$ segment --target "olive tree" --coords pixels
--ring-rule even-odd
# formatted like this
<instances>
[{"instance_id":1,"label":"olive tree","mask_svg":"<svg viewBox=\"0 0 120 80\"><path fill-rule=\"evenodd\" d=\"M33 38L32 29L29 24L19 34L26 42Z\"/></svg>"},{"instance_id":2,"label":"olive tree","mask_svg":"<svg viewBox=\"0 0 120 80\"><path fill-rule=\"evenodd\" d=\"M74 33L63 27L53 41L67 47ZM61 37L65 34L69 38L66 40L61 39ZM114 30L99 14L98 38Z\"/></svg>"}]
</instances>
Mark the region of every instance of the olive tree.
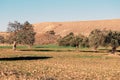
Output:
<instances>
[{"instance_id":1,"label":"olive tree","mask_svg":"<svg viewBox=\"0 0 120 80\"><path fill-rule=\"evenodd\" d=\"M27 20L23 25L23 29L22 27L21 32L20 30L17 36L20 43L27 45L30 47L34 44L35 40L35 36L36 32L35 34L32 24L30 24Z\"/></svg>"},{"instance_id":2,"label":"olive tree","mask_svg":"<svg viewBox=\"0 0 120 80\"><path fill-rule=\"evenodd\" d=\"M120 32L114 31L109 31L105 38L104 44L107 44L107 46L111 46L112 47L112 51L110 52L114 54L116 51L117 47L119 47L120 45Z\"/></svg>"},{"instance_id":3,"label":"olive tree","mask_svg":"<svg viewBox=\"0 0 120 80\"><path fill-rule=\"evenodd\" d=\"M97 49L102 43L104 39L104 35L102 31L98 29L96 29L92 31L91 32L89 36L89 44L92 48L93 46L96 51Z\"/></svg>"},{"instance_id":4,"label":"olive tree","mask_svg":"<svg viewBox=\"0 0 120 80\"><path fill-rule=\"evenodd\" d=\"M72 33L70 33L62 38L59 39L58 42L60 46L70 46L74 47L79 48L80 45L82 45L82 40L83 42L84 36L82 35L74 35L74 33L70 32Z\"/></svg>"},{"instance_id":5,"label":"olive tree","mask_svg":"<svg viewBox=\"0 0 120 80\"><path fill-rule=\"evenodd\" d=\"M82 42L80 44L81 47L89 47L89 41L88 37L83 36L85 37L82 38Z\"/></svg>"},{"instance_id":6,"label":"olive tree","mask_svg":"<svg viewBox=\"0 0 120 80\"><path fill-rule=\"evenodd\" d=\"M59 40L58 38L58 42L59 46L71 46L72 44L71 43L71 39L72 41L74 37L74 33L70 32L72 33L69 33L69 34L65 36L60 38Z\"/></svg>"},{"instance_id":7,"label":"olive tree","mask_svg":"<svg viewBox=\"0 0 120 80\"><path fill-rule=\"evenodd\" d=\"M18 34L22 29L23 27L24 26L19 23L20 22L14 21L14 23L9 22L7 30L10 34L8 40L6 40L10 43L13 43L13 50L17 49L16 48L17 43L19 43Z\"/></svg>"},{"instance_id":8,"label":"olive tree","mask_svg":"<svg viewBox=\"0 0 120 80\"><path fill-rule=\"evenodd\" d=\"M30 24L27 20L24 24L20 24L20 23L16 21L13 23L9 23L8 25L8 29L7 30L10 34L8 42L13 43L13 48L15 51L17 43L20 44L25 44L31 46L32 46L35 41L35 34L32 24Z\"/></svg>"},{"instance_id":9,"label":"olive tree","mask_svg":"<svg viewBox=\"0 0 120 80\"><path fill-rule=\"evenodd\" d=\"M79 48L80 44L82 41L83 40L82 37L77 35L78 36L74 36L70 41L70 45L74 47Z\"/></svg>"}]
</instances>

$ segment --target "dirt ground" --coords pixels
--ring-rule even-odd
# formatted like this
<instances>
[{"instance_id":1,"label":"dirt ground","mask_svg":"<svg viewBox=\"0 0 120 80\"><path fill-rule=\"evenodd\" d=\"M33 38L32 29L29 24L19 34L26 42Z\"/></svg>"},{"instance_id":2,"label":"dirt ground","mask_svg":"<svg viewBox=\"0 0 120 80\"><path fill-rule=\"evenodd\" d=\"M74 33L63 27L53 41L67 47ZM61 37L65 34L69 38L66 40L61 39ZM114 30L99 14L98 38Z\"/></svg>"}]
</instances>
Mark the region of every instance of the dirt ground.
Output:
<instances>
[{"instance_id":1,"label":"dirt ground","mask_svg":"<svg viewBox=\"0 0 120 80\"><path fill-rule=\"evenodd\" d=\"M0 52L0 80L120 80L120 57L117 55L109 55L109 53L94 53L86 52L88 53L82 52L57 52L47 51L49 52L35 51L15 51L3 49L1 49ZM118 52L117 54L119 54Z\"/></svg>"}]
</instances>

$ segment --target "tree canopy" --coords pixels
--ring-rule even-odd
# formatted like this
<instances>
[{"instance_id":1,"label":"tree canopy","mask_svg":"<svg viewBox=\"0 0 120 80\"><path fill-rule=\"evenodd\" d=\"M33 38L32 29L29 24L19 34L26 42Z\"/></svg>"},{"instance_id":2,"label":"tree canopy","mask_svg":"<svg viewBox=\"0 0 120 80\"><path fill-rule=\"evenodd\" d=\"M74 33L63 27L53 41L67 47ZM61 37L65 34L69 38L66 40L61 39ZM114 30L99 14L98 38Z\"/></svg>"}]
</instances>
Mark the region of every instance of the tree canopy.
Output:
<instances>
[{"instance_id":1,"label":"tree canopy","mask_svg":"<svg viewBox=\"0 0 120 80\"><path fill-rule=\"evenodd\" d=\"M35 40L35 35L36 33L34 31L32 23L31 25L27 20L24 24L20 24L20 23L16 21L13 23L10 22L8 25L7 31L10 32L9 40L8 41L9 43L13 43L15 41L17 43L21 44L25 44L31 46L34 44Z\"/></svg>"},{"instance_id":2,"label":"tree canopy","mask_svg":"<svg viewBox=\"0 0 120 80\"><path fill-rule=\"evenodd\" d=\"M112 53L115 53L116 49L116 48L120 46L120 32L116 31L109 31L106 36L105 39L104 43L108 45L106 46L111 46L112 48Z\"/></svg>"},{"instance_id":3,"label":"tree canopy","mask_svg":"<svg viewBox=\"0 0 120 80\"><path fill-rule=\"evenodd\" d=\"M92 31L91 32L89 35L89 44L92 48L93 46L95 50L101 45L104 39L104 35L102 31L98 29L96 29Z\"/></svg>"}]
</instances>

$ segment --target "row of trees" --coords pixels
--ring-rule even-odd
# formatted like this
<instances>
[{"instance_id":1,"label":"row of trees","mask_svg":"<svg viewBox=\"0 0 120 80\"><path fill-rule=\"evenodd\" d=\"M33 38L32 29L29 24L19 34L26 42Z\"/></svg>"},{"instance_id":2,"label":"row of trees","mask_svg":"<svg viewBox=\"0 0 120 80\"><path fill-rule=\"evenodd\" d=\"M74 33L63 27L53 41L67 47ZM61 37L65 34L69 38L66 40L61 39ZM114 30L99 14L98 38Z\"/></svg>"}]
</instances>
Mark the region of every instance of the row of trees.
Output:
<instances>
[{"instance_id":1,"label":"row of trees","mask_svg":"<svg viewBox=\"0 0 120 80\"><path fill-rule=\"evenodd\" d=\"M92 31L91 32L88 37L86 37L82 35L77 35L77 36L72 33L70 33L64 37L63 37L58 40L58 44L61 46L66 46L81 47L79 46L84 47L93 47L96 51L98 47L101 46L106 47L111 46L112 47L112 51L110 51L114 54L116 50L116 48L120 46L120 32L116 31L106 30L102 30L96 29Z\"/></svg>"},{"instance_id":2,"label":"row of trees","mask_svg":"<svg viewBox=\"0 0 120 80\"><path fill-rule=\"evenodd\" d=\"M107 47L110 46L112 47L112 53L115 53L116 49L120 46L120 32L116 31L106 30L102 30L96 29L92 31L91 32L88 37L81 35L74 35L74 33L72 33L72 32L65 36L60 38L59 40L58 38L58 44L61 46L71 46L79 48L80 46L83 47L93 47L96 51L99 46ZM24 22L24 24L18 23L20 22L15 21L14 23L9 22L7 30L10 34L6 40L5 40L3 36L0 36L0 43L5 43L3 42L12 43L10 44L14 43L13 46L14 51L16 48L17 43L20 44L29 45L29 47L33 45L35 41L35 35L36 33L34 32L33 25L28 22L29 21ZM55 32L53 31L48 31L47 33L51 34L55 34Z\"/></svg>"},{"instance_id":3,"label":"row of trees","mask_svg":"<svg viewBox=\"0 0 120 80\"><path fill-rule=\"evenodd\" d=\"M64 37L60 37L62 38L58 39L58 42L59 46L71 46L79 48L78 47L80 46L85 47L89 47L89 42L88 38L82 35L77 35L77 36L73 34L75 33L70 32L72 33L70 33Z\"/></svg>"}]
</instances>

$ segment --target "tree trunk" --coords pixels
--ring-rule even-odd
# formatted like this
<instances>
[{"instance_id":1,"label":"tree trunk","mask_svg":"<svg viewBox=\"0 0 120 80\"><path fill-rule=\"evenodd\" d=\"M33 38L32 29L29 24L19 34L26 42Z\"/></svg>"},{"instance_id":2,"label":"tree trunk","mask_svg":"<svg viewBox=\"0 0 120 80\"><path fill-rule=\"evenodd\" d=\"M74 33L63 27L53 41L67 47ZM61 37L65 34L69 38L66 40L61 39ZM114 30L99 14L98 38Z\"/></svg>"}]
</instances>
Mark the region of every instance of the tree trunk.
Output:
<instances>
[{"instance_id":1,"label":"tree trunk","mask_svg":"<svg viewBox=\"0 0 120 80\"><path fill-rule=\"evenodd\" d=\"M16 50L16 45L17 45L15 40L13 43L13 50Z\"/></svg>"},{"instance_id":2,"label":"tree trunk","mask_svg":"<svg viewBox=\"0 0 120 80\"><path fill-rule=\"evenodd\" d=\"M94 50L96 53L97 51L97 47L95 45Z\"/></svg>"},{"instance_id":3,"label":"tree trunk","mask_svg":"<svg viewBox=\"0 0 120 80\"><path fill-rule=\"evenodd\" d=\"M80 45L76 44L76 51L79 51L79 46Z\"/></svg>"},{"instance_id":4,"label":"tree trunk","mask_svg":"<svg viewBox=\"0 0 120 80\"><path fill-rule=\"evenodd\" d=\"M112 49L111 53L114 54L115 54L116 50L116 47L112 47Z\"/></svg>"}]
</instances>

